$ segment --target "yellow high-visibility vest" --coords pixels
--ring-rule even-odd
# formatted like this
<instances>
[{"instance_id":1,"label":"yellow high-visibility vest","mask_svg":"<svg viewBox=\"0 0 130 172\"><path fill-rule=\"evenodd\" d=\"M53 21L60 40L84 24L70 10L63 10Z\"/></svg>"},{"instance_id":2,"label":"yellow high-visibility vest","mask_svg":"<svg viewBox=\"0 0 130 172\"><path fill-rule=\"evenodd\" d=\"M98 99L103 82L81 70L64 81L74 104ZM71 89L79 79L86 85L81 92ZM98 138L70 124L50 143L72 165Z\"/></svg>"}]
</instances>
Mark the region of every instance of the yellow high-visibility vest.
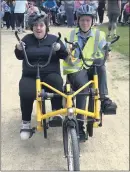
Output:
<instances>
[{"instance_id":1,"label":"yellow high-visibility vest","mask_svg":"<svg viewBox=\"0 0 130 172\"><path fill-rule=\"evenodd\" d=\"M104 56L104 52L100 50L98 46L100 41L103 39L105 39L105 33L101 31L100 31L97 29L91 28L93 29L91 29L94 35L95 36L90 37L84 47L82 51L84 58L85 59L87 64L89 65L93 64L93 61L91 60L93 57L96 58L103 58ZM72 57L67 59L63 61L63 73L64 75L77 72L83 69L84 66L86 68L83 63L82 59L79 59L74 57L75 51L76 50L72 51ZM77 28L73 30L72 30L68 39L71 42L78 42L78 37L76 33L80 30Z\"/></svg>"}]
</instances>

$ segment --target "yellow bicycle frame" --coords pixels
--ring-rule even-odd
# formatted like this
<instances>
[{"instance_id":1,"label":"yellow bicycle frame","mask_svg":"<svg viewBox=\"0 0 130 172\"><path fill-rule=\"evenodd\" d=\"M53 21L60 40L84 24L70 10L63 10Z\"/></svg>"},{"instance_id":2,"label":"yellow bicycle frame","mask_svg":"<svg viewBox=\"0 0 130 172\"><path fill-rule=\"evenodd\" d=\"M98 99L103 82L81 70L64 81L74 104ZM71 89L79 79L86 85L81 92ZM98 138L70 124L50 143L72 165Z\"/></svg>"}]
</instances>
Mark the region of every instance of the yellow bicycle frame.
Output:
<instances>
[{"instance_id":1,"label":"yellow bicycle frame","mask_svg":"<svg viewBox=\"0 0 130 172\"><path fill-rule=\"evenodd\" d=\"M42 81L40 79L36 79L36 104L37 106L36 111L37 123L38 121L37 129L38 131L42 131L43 129L41 121L44 119L47 119L51 117L55 116L59 114L64 115L68 114L67 113L68 108L72 108L73 103L72 98L74 97L84 89L90 85L91 84L93 84L93 88L97 90L98 90L98 76L99 75L95 74L93 80L91 80L75 92L71 95L67 95L51 86L44 82L40 82ZM66 108L61 109L51 112L45 113L47 114L42 114L42 98L38 96L41 92L42 90L42 86L44 86L48 88L56 93L60 95L66 99ZM95 97L94 95L94 112L90 112L87 110L83 110L76 108L74 108L74 114L81 114L87 117L88 116L96 119L100 119L99 106L99 95L98 93ZM71 91L70 90L70 84L67 84L67 92ZM95 127L99 127L98 126L96 122L94 123Z\"/></svg>"}]
</instances>

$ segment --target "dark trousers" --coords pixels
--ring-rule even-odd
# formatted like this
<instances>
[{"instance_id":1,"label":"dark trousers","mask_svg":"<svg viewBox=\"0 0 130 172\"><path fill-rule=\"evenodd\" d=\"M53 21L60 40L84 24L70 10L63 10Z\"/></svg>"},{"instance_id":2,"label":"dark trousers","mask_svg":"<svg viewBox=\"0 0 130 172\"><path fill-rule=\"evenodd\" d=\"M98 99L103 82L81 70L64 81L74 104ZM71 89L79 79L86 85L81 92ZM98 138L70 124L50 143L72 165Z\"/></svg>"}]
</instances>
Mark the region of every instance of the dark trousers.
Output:
<instances>
[{"instance_id":1,"label":"dark trousers","mask_svg":"<svg viewBox=\"0 0 130 172\"><path fill-rule=\"evenodd\" d=\"M121 8L121 14L118 19L118 22L121 22L122 13L125 5L127 3L122 3Z\"/></svg>"},{"instance_id":2,"label":"dark trousers","mask_svg":"<svg viewBox=\"0 0 130 172\"><path fill-rule=\"evenodd\" d=\"M51 11L52 19L54 25L56 22L56 12L55 11Z\"/></svg>"},{"instance_id":3,"label":"dark trousers","mask_svg":"<svg viewBox=\"0 0 130 172\"><path fill-rule=\"evenodd\" d=\"M13 13L11 13L11 25L12 29L15 29L15 14Z\"/></svg>"},{"instance_id":4,"label":"dark trousers","mask_svg":"<svg viewBox=\"0 0 130 172\"><path fill-rule=\"evenodd\" d=\"M67 21L67 25L71 27L74 25L74 12L73 14L74 9L69 8L65 8L66 15Z\"/></svg>"},{"instance_id":5,"label":"dark trousers","mask_svg":"<svg viewBox=\"0 0 130 172\"><path fill-rule=\"evenodd\" d=\"M20 81L19 83L19 87L20 103L22 115L22 120L26 121L30 121L31 119L31 115L33 107L33 103L36 98L36 80L35 78L27 77L23 76ZM42 77L41 76L41 81L46 83L61 91L62 91L63 87L63 82L62 78L59 74L53 73L52 73ZM57 110L62 108L62 98L60 97L55 97L57 98L52 98L51 101L52 106L52 110ZM54 92L44 87L45 91L50 92Z\"/></svg>"},{"instance_id":6,"label":"dark trousers","mask_svg":"<svg viewBox=\"0 0 130 172\"><path fill-rule=\"evenodd\" d=\"M68 79L72 86L72 88L75 92L77 90L84 85L91 79L93 79L93 69L91 68L88 70L84 69L78 72L74 73L68 75ZM98 78L99 88L99 93L101 98L102 98L106 95L108 95L107 81L106 78L107 78L106 74L106 70L105 66L103 66L98 68L97 69ZM86 106L87 97L85 96L77 96L76 99L76 106L77 108L85 110ZM77 117L79 119L84 119L84 116L80 114L78 114ZM88 87L86 88L81 92L83 93L87 93L88 89Z\"/></svg>"},{"instance_id":7,"label":"dark trousers","mask_svg":"<svg viewBox=\"0 0 130 172\"><path fill-rule=\"evenodd\" d=\"M17 28L21 26L23 29L24 27L24 13L15 13L16 26Z\"/></svg>"},{"instance_id":8,"label":"dark trousers","mask_svg":"<svg viewBox=\"0 0 130 172\"><path fill-rule=\"evenodd\" d=\"M5 12L4 18L3 19L6 23L7 28L9 29L11 24L11 16L10 12Z\"/></svg>"},{"instance_id":9,"label":"dark trousers","mask_svg":"<svg viewBox=\"0 0 130 172\"><path fill-rule=\"evenodd\" d=\"M103 23L104 13L104 9L100 8L98 8L98 12L99 20L100 23Z\"/></svg>"},{"instance_id":10,"label":"dark trousers","mask_svg":"<svg viewBox=\"0 0 130 172\"><path fill-rule=\"evenodd\" d=\"M129 12L128 14L125 10L124 13L124 21L127 22L128 22L128 21L130 14Z\"/></svg>"},{"instance_id":11,"label":"dark trousers","mask_svg":"<svg viewBox=\"0 0 130 172\"><path fill-rule=\"evenodd\" d=\"M108 15L109 20L108 29L110 31L116 29L117 25L117 20L119 16L118 14L112 13Z\"/></svg>"},{"instance_id":12,"label":"dark trousers","mask_svg":"<svg viewBox=\"0 0 130 172\"><path fill-rule=\"evenodd\" d=\"M59 14L61 13L57 14L57 20L59 24L65 24L66 17L65 14Z\"/></svg>"}]
</instances>

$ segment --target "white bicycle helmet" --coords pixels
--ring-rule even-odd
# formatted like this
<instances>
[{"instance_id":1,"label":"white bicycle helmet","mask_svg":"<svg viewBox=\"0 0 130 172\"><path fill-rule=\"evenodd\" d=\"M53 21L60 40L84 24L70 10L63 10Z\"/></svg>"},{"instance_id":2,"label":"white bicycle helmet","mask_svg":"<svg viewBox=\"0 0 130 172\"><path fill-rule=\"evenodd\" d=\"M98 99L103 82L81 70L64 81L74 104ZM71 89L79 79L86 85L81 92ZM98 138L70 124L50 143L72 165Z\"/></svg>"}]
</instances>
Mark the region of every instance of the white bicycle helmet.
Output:
<instances>
[{"instance_id":1,"label":"white bicycle helmet","mask_svg":"<svg viewBox=\"0 0 130 172\"><path fill-rule=\"evenodd\" d=\"M77 14L78 26L82 32L87 33L88 31L86 32L85 32L81 29L79 24L79 20L81 16L91 16L92 18L92 22L91 26L93 25L94 18L96 17L96 13L94 8L90 5L85 4L87 5L83 5L77 10ZM90 27L89 31L90 30L92 28Z\"/></svg>"},{"instance_id":2,"label":"white bicycle helmet","mask_svg":"<svg viewBox=\"0 0 130 172\"><path fill-rule=\"evenodd\" d=\"M77 17L79 18L84 15L91 16L93 17L91 18L94 18L96 14L95 10L94 9L91 5L86 5L88 4L84 5L80 5L82 6L77 10Z\"/></svg>"}]
</instances>

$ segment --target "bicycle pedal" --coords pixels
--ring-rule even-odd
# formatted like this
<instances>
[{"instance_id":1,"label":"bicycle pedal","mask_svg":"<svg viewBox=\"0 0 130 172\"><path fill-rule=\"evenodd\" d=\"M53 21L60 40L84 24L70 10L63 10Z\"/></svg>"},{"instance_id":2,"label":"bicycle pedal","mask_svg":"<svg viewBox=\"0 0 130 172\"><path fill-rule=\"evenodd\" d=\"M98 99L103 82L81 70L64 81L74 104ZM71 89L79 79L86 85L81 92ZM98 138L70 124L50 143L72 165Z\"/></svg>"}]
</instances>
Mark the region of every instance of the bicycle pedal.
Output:
<instances>
[{"instance_id":1,"label":"bicycle pedal","mask_svg":"<svg viewBox=\"0 0 130 172\"><path fill-rule=\"evenodd\" d=\"M31 138L35 132L36 130L36 128L34 126L31 130L30 128L30 137L28 138Z\"/></svg>"},{"instance_id":2,"label":"bicycle pedal","mask_svg":"<svg viewBox=\"0 0 130 172\"><path fill-rule=\"evenodd\" d=\"M100 122L99 127L102 127L102 123L101 124Z\"/></svg>"}]
</instances>

